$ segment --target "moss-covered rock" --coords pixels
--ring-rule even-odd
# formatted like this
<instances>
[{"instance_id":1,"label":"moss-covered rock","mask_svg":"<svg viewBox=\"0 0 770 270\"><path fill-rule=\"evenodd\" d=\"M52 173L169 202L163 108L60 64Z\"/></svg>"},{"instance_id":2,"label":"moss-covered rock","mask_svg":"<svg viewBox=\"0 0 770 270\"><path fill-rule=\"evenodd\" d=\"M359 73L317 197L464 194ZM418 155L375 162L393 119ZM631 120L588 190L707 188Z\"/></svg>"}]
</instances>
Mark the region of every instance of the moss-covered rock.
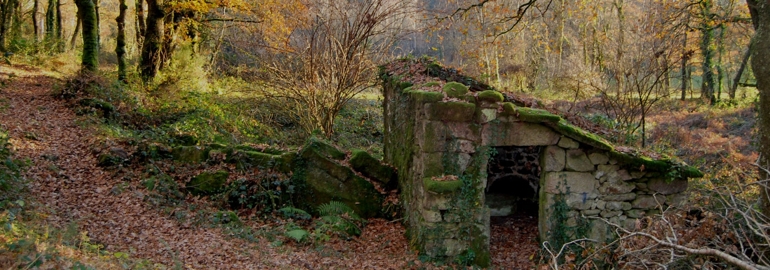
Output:
<instances>
[{"instance_id":1,"label":"moss-covered rock","mask_svg":"<svg viewBox=\"0 0 770 270\"><path fill-rule=\"evenodd\" d=\"M319 138L314 137L309 139L308 143L304 146L304 149L312 149L316 152L326 157L336 160L343 160L347 157L345 153L334 146L330 144Z\"/></svg>"},{"instance_id":2,"label":"moss-covered rock","mask_svg":"<svg viewBox=\"0 0 770 270\"><path fill-rule=\"evenodd\" d=\"M78 103L80 106L92 108L100 111L103 117L109 117L113 115L116 111L112 104L103 100L94 98L85 98L78 101Z\"/></svg>"},{"instance_id":3,"label":"moss-covered rock","mask_svg":"<svg viewBox=\"0 0 770 270\"><path fill-rule=\"evenodd\" d=\"M210 150L204 147L198 146L179 146L172 149L172 156L175 161L187 163L200 163L205 162L208 158Z\"/></svg>"},{"instance_id":4,"label":"moss-covered rock","mask_svg":"<svg viewBox=\"0 0 770 270\"><path fill-rule=\"evenodd\" d=\"M226 183L229 176L229 173L225 171L219 171L215 172L205 172L198 175L192 178L186 185L187 191L193 195L199 195L203 196L208 195L212 195L221 192Z\"/></svg>"},{"instance_id":5,"label":"moss-covered rock","mask_svg":"<svg viewBox=\"0 0 770 270\"><path fill-rule=\"evenodd\" d=\"M383 197L369 181L356 175L354 171L328 156L323 150L313 143L309 143L299 151L297 159L299 169L294 171L294 180L297 190L299 200L296 204L312 213L321 205L333 201L340 201L350 207L360 216L364 218L374 217L380 215Z\"/></svg>"},{"instance_id":6,"label":"moss-covered rock","mask_svg":"<svg viewBox=\"0 0 770 270\"><path fill-rule=\"evenodd\" d=\"M434 120L452 122L469 122L473 119L475 111L476 105L472 103L462 102L439 102L437 103L430 104L428 111L429 117L430 120Z\"/></svg>"},{"instance_id":7,"label":"moss-covered rock","mask_svg":"<svg viewBox=\"0 0 770 270\"><path fill-rule=\"evenodd\" d=\"M121 148L116 147L111 149L105 153L100 154L97 158L98 162L98 166L107 167L119 165L125 163L128 159L128 155L126 151Z\"/></svg>"},{"instance_id":8,"label":"moss-covered rock","mask_svg":"<svg viewBox=\"0 0 770 270\"><path fill-rule=\"evenodd\" d=\"M439 194L451 193L459 190L463 183L461 179L453 180L435 180L432 178L424 178L423 183L426 190Z\"/></svg>"},{"instance_id":9,"label":"moss-covered rock","mask_svg":"<svg viewBox=\"0 0 770 270\"><path fill-rule=\"evenodd\" d=\"M627 166L649 172L659 172L663 173L669 178L699 178L704 176L703 173L694 167L685 165L680 162L666 158L658 160L647 157L642 155L636 156L626 153L616 151L608 152L610 157Z\"/></svg>"},{"instance_id":10,"label":"moss-covered rock","mask_svg":"<svg viewBox=\"0 0 770 270\"><path fill-rule=\"evenodd\" d=\"M503 102L504 100L504 96L500 92L493 90L487 90L479 92L478 91L477 97L479 101L492 102L492 103L497 102Z\"/></svg>"},{"instance_id":11,"label":"moss-covered rock","mask_svg":"<svg viewBox=\"0 0 770 270\"><path fill-rule=\"evenodd\" d=\"M548 122L544 122L546 124L554 129L560 133L573 139L577 141L594 147L603 150L611 151L615 148L609 142L595 134L586 131L576 126L572 125L562 118L558 123Z\"/></svg>"},{"instance_id":12,"label":"moss-covered rock","mask_svg":"<svg viewBox=\"0 0 770 270\"><path fill-rule=\"evenodd\" d=\"M510 102L506 102L502 104L502 108L503 110L501 114L503 115L507 115L514 116L517 114L516 106L512 103Z\"/></svg>"},{"instance_id":13,"label":"moss-covered rock","mask_svg":"<svg viewBox=\"0 0 770 270\"><path fill-rule=\"evenodd\" d=\"M546 110L529 108L523 107L517 107L516 109L518 114L518 118L523 121L527 122L540 123L548 122L557 123L562 119L560 116L552 114Z\"/></svg>"},{"instance_id":14,"label":"moss-covered rock","mask_svg":"<svg viewBox=\"0 0 770 270\"><path fill-rule=\"evenodd\" d=\"M469 91L468 87L462 84L463 83L453 82L449 82L444 85L443 90L449 98L460 98L464 95Z\"/></svg>"},{"instance_id":15,"label":"moss-covered rock","mask_svg":"<svg viewBox=\"0 0 770 270\"><path fill-rule=\"evenodd\" d=\"M382 163L373 157L368 152L361 150L353 150L351 155L350 164L355 171L359 172L365 176L382 183L386 185L393 183L397 180L397 175L395 169Z\"/></svg>"},{"instance_id":16,"label":"moss-covered rock","mask_svg":"<svg viewBox=\"0 0 770 270\"><path fill-rule=\"evenodd\" d=\"M412 91L407 91L403 92L409 95L410 95L411 99L417 101L415 102L424 103L432 103L442 101L444 97L443 93L436 92L424 91L410 90Z\"/></svg>"},{"instance_id":17,"label":"moss-covered rock","mask_svg":"<svg viewBox=\"0 0 770 270\"><path fill-rule=\"evenodd\" d=\"M195 134L187 132L181 132L183 133L178 133L173 135L172 139L174 144L180 145L183 146L193 146L198 144L199 143L199 139L198 138Z\"/></svg>"},{"instance_id":18,"label":"moss-covered rock","mask_svg":"<svg viewBox=\"0 0 770 270\"><path fill-rule=\"evenodd\" d=\"M143 142L138 145L136 150L133 154L133 157L141 161L161 159L164 159L173 157L172 152L172 148L168 146L158 143Z\"/></svg>"}]
</instances>

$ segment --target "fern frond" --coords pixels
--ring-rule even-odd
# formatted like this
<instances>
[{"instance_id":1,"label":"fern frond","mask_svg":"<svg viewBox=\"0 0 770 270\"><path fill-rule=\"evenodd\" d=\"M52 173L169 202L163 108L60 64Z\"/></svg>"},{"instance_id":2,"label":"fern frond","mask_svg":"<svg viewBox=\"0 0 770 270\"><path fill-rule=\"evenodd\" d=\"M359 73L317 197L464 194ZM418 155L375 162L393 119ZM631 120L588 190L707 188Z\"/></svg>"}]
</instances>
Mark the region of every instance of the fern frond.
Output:
<instances>
[{"instance_id":1,"label":"fern frond","mask_svg":"<svg viewBox=\"0 0 770 270\"><path fill-rule=\"evenodd\" d=\"M307 239L309 232L303 229L297 229L289 231L288 231L284 234L288 237L294 240L299 243L300 243Z\"/></svg>"},{"instance_id":2,"label":"fern frond","mask_svg":"<svg viewBox=\"0 0 770 270\"><path fill-rule=\"evenodd\" d=\"M354 210L347 205L341 202L337 201L331 201L318 207L318 211L321 216L341 216L347 214L347 216L351 218L357 220L361 218L354 212Z\"/></svg>"},{"instance_id":3,"label":"fern frond","mask_svg":"<svg viewBox=\"0 0 770 270\"><path fill-rule=\"evenodd\" d=\"M284 207L278 210L280 214L287 218L300 219L306 220L312 218L312 216L307 212L301 209L296 208L292 207Z\"/></svg>"}]
</instances>

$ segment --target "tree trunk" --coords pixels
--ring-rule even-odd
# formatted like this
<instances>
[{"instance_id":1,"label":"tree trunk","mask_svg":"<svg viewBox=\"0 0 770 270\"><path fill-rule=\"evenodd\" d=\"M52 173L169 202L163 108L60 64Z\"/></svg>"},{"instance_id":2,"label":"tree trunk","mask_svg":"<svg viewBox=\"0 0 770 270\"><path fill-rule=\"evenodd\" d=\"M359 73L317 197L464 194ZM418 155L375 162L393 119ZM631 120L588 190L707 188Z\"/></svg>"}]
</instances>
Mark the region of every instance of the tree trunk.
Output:
<instances>
[{"instance_id":1,"label":"tree trunk","mask_svg":"<svg viewBox=\"0 0 770 270\"><path fill-rule=\"evenodd\" d=\"M135 34L136 39L137 49L142 52L143 37L145 36L146 28L145 20L146 20L144 13L144 0L135 0L135 8L136 16L135 20L136 24L135 28L136 30L136 36Z\"/></svg>"},{"instance_id":2,"label":"tree trunk","mask_svg":"<svg viewBox=\"0 0 770 270\"><path fill-rule=\"evenodd\" d=\"M126 82L126 66L127 66L125 54L126 52L125 29L125 18L127 7L124 0L119 0L119 14L116 20L118 29L117 38L117 43L115 51L117 56L118 64L118 80L122 82Z\"/></svg>"},{"instance_id":3,"label":"tree trunk","mask_svg":"<svg viewBox=\"0 0 770 270\"><path fill-rule=\"evenodd\" d=\"M80 35L81 25L82 27L82 21L79 16L77 16L76 21L76 26L73 32L72 36L70 40L70 49L74 49L76 46L77 37Z\"/></svg>"},{"instance_id":4,"label":"tree trunk","mask_svg":"<svg viewBox=\"0 0 770 270\"><path fill-rule=\"evenodd\" d=\"M15 9L17 0L7 0L0 3L0 8L3 10L0 10L0 51L5 52L7 51L6 44L7 37Z\"/></svg>"},{"instance_id":5,"label":"tree trunk","mask_svg":"<svg viewBox=\"0 0 770 270\"><path fill-rule=\"evenodd\" d=\"M95 5L95 11L96 21L95 19L96 25L96 30L97 44L97 48L100 48L101 44L100 27L100 16L99 7L100 1L98 0L93 0L93 1Z\"/></svg>"},{"instance_id":6,"label":"tree trunk","mask_svg":"<svg viewBox=\"0 0 770 270\"><path fill-rule=\"evenodd\" d=\"M164 34L164 13L161 6L162 4L162 0L147 0L148 8L147 7L146 31L143 42L141 57L140 70L141 75L145 81L152 80L158 73L160 65Z\"/></svg>"},{"instance_id":7,"label":"tree trunk","mask_svg":"<svg viewBox=\"0 0 770 270\"><path fill-rule=\"evenodd\" d=\"M751 0L747 0L750 10L752 21L756 30L752 40L751 51L751 63L757 82L757 88L759 92L758 119L759 152L760 156L758 163L761 168L759 180L763 181L768 179L769 175L766 169L770 169L770 3L767 1ZM770 189L766 185L760 194L761 210L765 216L770 216Z\"/></svg>"},{"instance_id":8,"label":"tree trunk","mask_svg":"<svg viewBox=\"0 0 770 270\"><path fill-rule=\"evenodd\" d=\"M62 43L63 37L63 19L61 15L62 14L61 9L62 4L61 4L60 0L55 0L56 4L55 6L56 28L55 36L56 46L58 52L63 52L65 48L63 41Z\"/></svg>"},{"instance_id":9,"label":"tree trunk","mask_svg":"<svg viewBox=\"0 0 770 270\"><path fill-rule=\"evenodd\" d=\"M83 48L82 59L82 72L95 72L98 68L98 50L96 12L96 6L93 0L75 0L78 10L78 15L82 23Z\"/></svg>"},{"instance_id":10,"label":"tree trunk","mask_svg":"<svg viewBox=\"0 0 770 270\"><path fill-rule=\"evenodd\" d=\"M42 31L40 23L39 13L40 5L40 0L34 0L32 15L33 27L34 35L34 39L36 43L41 41Z\"/></svg>"},{"instance_id":11,"label":"tree trunk","mask_svg":"<svg viewBox=\"0 0 770 270\"><path fill-rule=\"evenodd\" d=\"M715 66L714 61L714 55L715 51L714 44L714 31L713 27L709 25L708 20L701 23L701 52L703 57L702 68L702 75L701 98L706 99L713 105L717 101L714 95L715 87L715 81L714 70ZM700 2L701 8L701 13L704 18L710 18L712 4L710 0L705 0Z\"/></svg>"},{"instance_id":12,"label":"tree trunk","mask_svg":"<svg viewBox=\"0 0 770 270\"><path fill-rule=\"evenodd\" d=\"M49 0L48 5L45 16L45 40L48 42L53 42L55 38L56 26L56 10L57 0Z\"/></svg>"},{"instance_id":13,"label":"tree trunk","mask_svg":"<svg viewBox=\"0 0 770 270\"><path fill-rule=\"evenodd\" d=\"M746 67L751 54L751 50L750 47L749 47L744 54L742 60L741 64L738 69L734 78L731 86L729 92L729 96L731 100L734 99L736 94L737 88L739 84L743 73Z\"/></svg>"}]
</instances>

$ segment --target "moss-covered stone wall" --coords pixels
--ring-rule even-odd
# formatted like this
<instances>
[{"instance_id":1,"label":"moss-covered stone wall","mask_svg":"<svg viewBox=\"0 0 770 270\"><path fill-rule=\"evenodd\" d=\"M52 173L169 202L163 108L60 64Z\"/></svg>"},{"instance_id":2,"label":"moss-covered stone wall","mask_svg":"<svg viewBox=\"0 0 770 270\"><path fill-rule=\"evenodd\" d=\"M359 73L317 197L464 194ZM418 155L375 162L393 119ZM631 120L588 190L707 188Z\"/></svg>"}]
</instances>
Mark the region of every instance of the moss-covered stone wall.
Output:
<instances>
[{"instance_id":1,"label":"moss-covered stone wall","mask_svg":"<svg viewBox=\"0 0 770 270\"><path fill-rule=\"evenodd\" d=\"M468 87L456 82L437 81L425 82L424 78L416 85L409 79L383 68L380 75L383 83L385 135L384 144L385 161L397 169L406 226L411 245L421 253L435 259L473 264L484 267L490 265L489 242L489 210L485 203L485 189L487 185L487 165L497 146L539 146L542 167L539 185L539 231L541 240L547 240L557 230L578 224L580 220L588 220L589 234L580 236L603 241L611 238L611 231L601 222L589 217L602 217L616 223L631 226L634 220L662 208L679 205L686 200L687 177L698 177L700 173L694 169L670 160L655 160L616 151L612 145L604 139L571 125L560 117L543 110L520 107L504 101L503 95L495 90L468 91ZM554 209L562 209L567 218L557 222L552 219ZM554 207L558 203L566 203L566 207Z\"/></svg>"}]
</instances>

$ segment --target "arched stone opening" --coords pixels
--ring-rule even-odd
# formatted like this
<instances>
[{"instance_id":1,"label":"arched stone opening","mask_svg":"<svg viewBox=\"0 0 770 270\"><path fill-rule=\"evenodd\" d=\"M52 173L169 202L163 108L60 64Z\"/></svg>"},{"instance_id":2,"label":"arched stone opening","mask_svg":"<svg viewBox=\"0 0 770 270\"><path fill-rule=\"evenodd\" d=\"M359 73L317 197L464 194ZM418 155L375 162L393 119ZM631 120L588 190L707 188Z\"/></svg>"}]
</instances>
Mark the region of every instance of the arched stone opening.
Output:
<instances>
[{"instance_id":1,"label":"arched stone opening","mask_svg":"<svg viewBox=\"0 0 770 270\"><path fill-rule=\"evenodd\" d=\"M538 194L541 170L539 165L541 146L503 146L495 147L487 168L487 185L485 191L485 203L490 209L490 216L497 217L520 215L537 216L538 210Z\"/></svg>"}]
</instances>

